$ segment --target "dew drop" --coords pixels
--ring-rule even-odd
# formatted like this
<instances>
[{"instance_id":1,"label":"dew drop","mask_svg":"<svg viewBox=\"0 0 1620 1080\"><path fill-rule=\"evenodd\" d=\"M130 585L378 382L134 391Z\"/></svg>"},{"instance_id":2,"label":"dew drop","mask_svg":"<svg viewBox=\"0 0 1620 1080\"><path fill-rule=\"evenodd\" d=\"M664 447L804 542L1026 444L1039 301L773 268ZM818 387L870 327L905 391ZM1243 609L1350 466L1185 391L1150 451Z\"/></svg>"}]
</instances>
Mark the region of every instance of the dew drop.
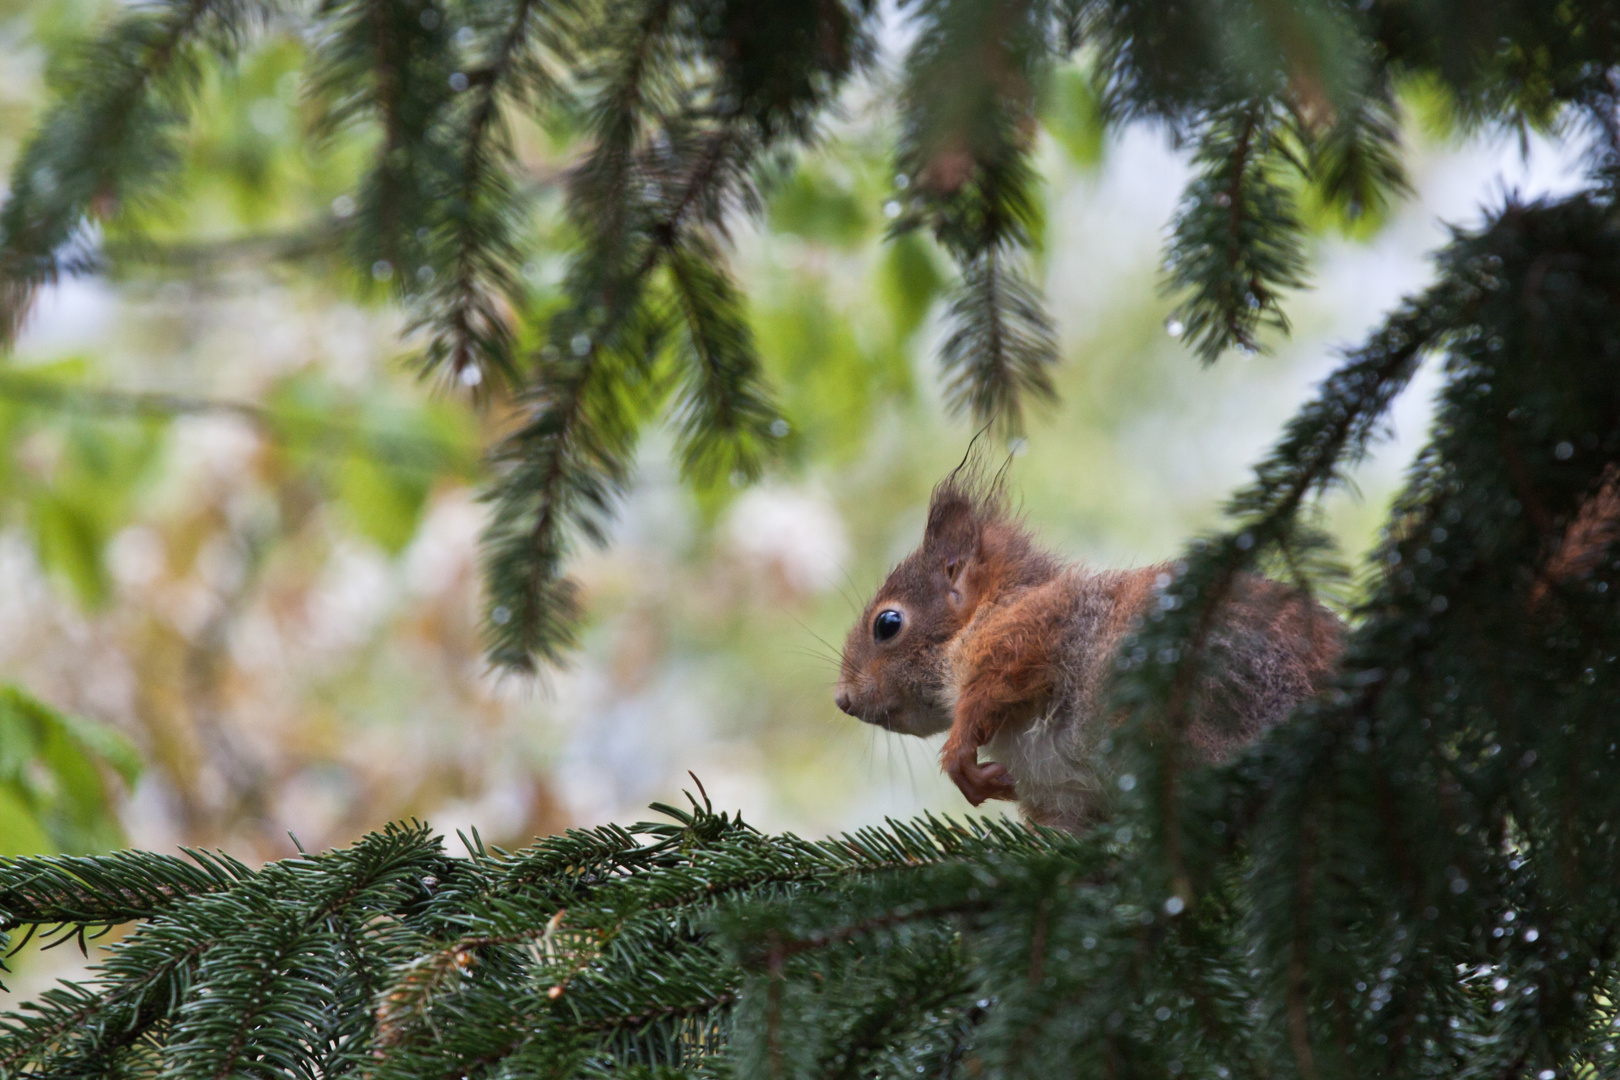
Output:
<instances>
[{"instance_id":1,"label":"dew drop","mask_svg":"<svg viewBox=\"0 0 1620 1080\"><path fill-rule=\"evenodd\" d=\"M1182 336L1186 328L1184 323L1173 315L1165 320L1165 328L1168 334L1173 338L1178 338Z\"/></svg>"}]
</instances>

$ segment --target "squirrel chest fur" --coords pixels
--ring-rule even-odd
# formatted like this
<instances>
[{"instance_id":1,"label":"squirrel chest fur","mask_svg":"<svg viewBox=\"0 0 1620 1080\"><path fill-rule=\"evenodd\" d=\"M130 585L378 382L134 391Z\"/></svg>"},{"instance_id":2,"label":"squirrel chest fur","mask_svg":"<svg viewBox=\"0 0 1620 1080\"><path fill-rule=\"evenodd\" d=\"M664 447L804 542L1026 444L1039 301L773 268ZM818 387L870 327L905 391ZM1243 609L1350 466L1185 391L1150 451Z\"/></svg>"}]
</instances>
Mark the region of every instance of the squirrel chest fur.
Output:
<instances>
[{"instance_id":1,"label":"squirrel chest fur","mask_svg":"<svg viewBox=\"0 0 1620 1080\"><path fill-rule=\"evenodd\" d=\"M1028 819L1077 832L1102 809L1096 746L1111 726L1104 704L1120 646L1170 578L1165 566L1095 573L1060 561L1037 547L997 494L953 477L933 492L923 544L893 570L849 634L842 657L836 704L846 713L897 732L925 736L948 731L941 764L971 803L1015 798ZM1342 629L1336 617L1301 593L1252 575L1240 580L1211 639L1212 671L1188 735L1206 760L1220 761L1282 719L1297 702L1321 690L1337 659ZM979 748L986 747L996 760L979 762Z\"/></svg>"}]
</instances>

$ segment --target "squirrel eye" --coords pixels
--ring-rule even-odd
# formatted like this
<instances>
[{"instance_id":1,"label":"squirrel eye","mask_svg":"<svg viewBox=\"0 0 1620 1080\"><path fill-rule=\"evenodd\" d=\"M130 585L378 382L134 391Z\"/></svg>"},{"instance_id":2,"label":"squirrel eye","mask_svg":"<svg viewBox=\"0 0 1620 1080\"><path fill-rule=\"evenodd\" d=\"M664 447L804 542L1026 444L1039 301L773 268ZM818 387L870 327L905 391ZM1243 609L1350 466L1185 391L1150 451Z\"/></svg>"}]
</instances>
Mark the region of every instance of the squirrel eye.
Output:
<instances>
[{"instance_id":1,"label":"squirrel eye","mask_svg":"<svg viewBox=\"0 0 1620 1080\"><path fill-rule=\"evenodd\" d=\"M880 642L893 638L900 630L903 624L903 617L899 611L892 609L886 609L878 613L873 624L873 630L874 638Z\"/></svg>"}]
</instances>

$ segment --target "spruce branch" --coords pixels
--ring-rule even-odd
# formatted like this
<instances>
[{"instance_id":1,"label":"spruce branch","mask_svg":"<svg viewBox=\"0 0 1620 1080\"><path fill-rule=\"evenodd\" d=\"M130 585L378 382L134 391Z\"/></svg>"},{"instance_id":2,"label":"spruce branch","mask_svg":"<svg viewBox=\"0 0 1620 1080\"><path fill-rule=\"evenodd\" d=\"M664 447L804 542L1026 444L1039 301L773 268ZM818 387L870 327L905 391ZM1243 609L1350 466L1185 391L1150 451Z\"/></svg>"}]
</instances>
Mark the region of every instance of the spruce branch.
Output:
<instances>
[{"instance_id":1,"label":"spruce branch","mask_svg":"<svg viewBox=\"0 0 1620 1080\"><path fill-rule=\"evenodd\" d=\"M895 224L897 233L926 225L959 265L962 275L947 310L951 331L940 354L948 402L954 411L968 411L978 423L995 423L1012 432L1020 427L1025 399L1053 397L1049 370L1059 359L1054 328L1037 289L1014 267L1014 250L1036 245L1040 215L1035 176L1030 160L1036 92L1050 57L1046 5L1015 0L934 0L917 7L918 37L907 60L898 161L911 209Z\"/></svg>"},{"instance_id":2,"label":"spruce branch","mask_svg":"<svg viewBox=\"0 0 1620 1080\"><path fill-rule=\"evenodd\" d=\"M335 1006L368 1009L370 1002L333 1002L333 991L345 985L331 967L339 957L324 938L329 923L352 920L367 928L360 933L386 942L388 921L419 888L420 863L439 856L439 843L425 827L390 827L344 852L276 864L236 893L194 900L199 918L230 915L237 924L199 957L197 977L211 985L209 996L193 1001L166 1036L164 1075L175 1077L209 1076L220 1080L239 1073L248 1058L263 1065L294 1072L312 1044L318 1046L324 1010ZM263 1022L272 1002L277 1003L281 1024ZM293 906L275 901L290 893L300 898Z\"/></svg>"},{"instance_id":3,"label":"spruce branch","mask_svg":"<svg viewBox=\"0 0 1620 1080\"><path fill-rule=\"evenodd\" d=\"M37 287L95 267L89 223L115 215L124 206L149 198L177 162L175 141L201 74L202 53L210 51L226 61L237 55L248 36L281 9L279 0L164 0L129 11L72 61L56 89L57 99L25 145L14 166L5 203L0 210L0 348L14 342Z\"/></svg>"},{"instance_id":4,"label":"spruce branch","mask_svg":"<svg viewBox=\"0 0 1620 1080\"><path fill-rule=\"evenodd\" d=\"M1401 158L1399 122L1394 103L1383 95L1368 95L1355 109L1342 115L1319 137L1310 140L1309 172L1325 204L1341 213L1350 222L1381 213L1390 200L1412 193Z\"/></svg>"},{"instance_id":5,"label":"spruce branch","mask_svg":"<svg viewBox=\"0 0 1620 1080\"><path fill-rule=\"evenodd\" d=\"M1012 254L1001 247L980 254L967 264L949 302L948 312L954 326L942 346L940 357L947 404L982 424L994 422L1015 433L1021 428L1023 403L1032 400L1051 402L1056 397L1049 370L1058 358L1056 332L1035 286L1010 263Z\"/></svg>"},{"instance_id":6,"label":"spruce branch","mask_svg":"<svg viewBox=\"0 0 1620 1080\"><path fill-rule=\"evenodd\" d=\"M1252 352L1261 347L1256 333L1264 326L1287 332L1288 322L1281 305L1281 291L1305 284L1305 261L1292 196L1276 177L1271 142L1276 133L1273 109L1263 102L1250 102L1214 113L1205 120L1194 162L1200 173L1189 186L1178 209L1166 258L1166 290L1182 298L1172 316L1203 363L1211 363L1233 346Z\"/></svg>"},{"instance_id":7,"label":"spruce branch","mask_svg":"<svg viewBox=\"0 0 1620 1080\"><path fill-rule=\"evenodd\" d=\"M668 256L668 272L684 330L678 355L681 368L676 420L683 471L687 476L706 481L726 475L752 480L756 478L779 435L772 429L779 415L771 403L746 317L743 299L721 265L721 257L710 237L691 229Z\"/></svg>"},{"instance_id":8,"label":"spruce branch","mask_svg":"<svg viewBox=\"0 0 1620 1080\"><path fill-rule=\"evenodd\" d=\"M147 946L136 969L120 971L121 977L93 987L64 980L27 1008L28 1016L10 1015L0 1022L0 1069L22 1071L28 1064L65 1063L65 1074L88 1075L140 1039L156 1025L167 1019L166 1013L176 1004L178 987L190 979L198 958L215 943L211 936L180 943L159 932Z\"/></svg>"},{"instance_id":9,"label":"spruce branch","mask_svg":"<svg viewBox=\"0 0 1620 1080\"><path fill-rule=\"evenodd\" d=\"M110 925L154 916L180 898L223 890L251 877L253 871L227 855L188 851L190 861L173 857L120 852L105 856L43 856L0 860L0 928L31 924Z\"/></svg>"},{"instance_id":10,"label":"spruce branch","mask_svg":"<svg viewBox=\"0 0 1620 1080\"><path fill-rule=\"evenodd\" d=\"M518 234L525 220L524 204L511 179L516 165L504 114L512 106L537 110L558 98L561 89L550 58L576 50L577 4L545 4L535 0L515 0L472 12L471 28L485 39L474 67L462 74L469 85L447 111L445 139L456 144L450 196L443 199L429 240L431 285L419 300L411 329L426 328L432 335L420 363L424 371L443 370L447 377L464 386L483 387L486 378L512 388L521 380L513 352L516 315L525 300L520 278L522 251Z\"/></svg>"},{"instance_id":11,"label":"spruce branch","mask_svg":"<svg viewBox=\"0 0 1620 1080\"><path fill-rule=\"evenodd\" d=\"M1165 591L1167 606L1160 620L1144 628L1138 639L1142 655L1153 658L1121 687L1121 700L1136 716L1144 753L1138 760L1155 796L1151 804L1163 869L1173 893L1190 905L1199 887L1183 859L1182 778L1188 753L1184 730L1208 686L1209 649L1224 607L1240 577L1266 552L1279 552L1303 565L1322 566L1322 540L1299 516L1307 498L1330 489L1366 454L1396 396L1409 383L1423 354L1441 344L1448 328L1469 317L1471 283L1444 281L1403 305L1348 362L1324 382L1315 400L1299 411L1272 452L1256 468L1256 481L1231 499L1226 509L1236 525L1221 537L1198 541ZM1300 585L1309 588L1311 579L1302 570Z\"/></svg>"},{"instance_id":12,"label":"spruce branch","mask_svg":"<svg viewBox=\"0 0 1620 1080\"><path fill-rule=\"evenodd\" d=\"M439 123L454 92L450 81L457 68L450 23L435 0L322 0L315 14L314 53L308 78L309 96L321 105L319 131L328 136L363 123L377 126L379 145L358 193L357 208L347 227L352 256L370 277L403 295L413 294L425 281L418 273L428 257L423 235L452 173L453 152Z\"/></svg>"},{"instance_id":13,"label":"spruce branch","mask_svg":"<svg viewBox=\"0 0 1620 1080\"><path fill-rule=\"evenodd\" d=\"M572 641L578 612L575 586L562 576L573 533L600 544L628 474L639 427L669 392L657 365L676 325L685 326L677 350L686 373L675 385L683 464L689 475L710 475L725 467L751 476L772 446L774 417L761 383L749 333L719 260L728 214L759 208L758 173L774 134L731 110L715 114L692 105L704 88L669 80L655 61L691 47L674 4L648 1L599 65L594 151L576 170L570 186L570 215L590 245L570 276L571 308L553 320L549 344L541 351L533 389L525 394L531 416L495 456L501 475L491 497L496 509L485 540L490 591L487 626L492 661L504 667L531 671L536 657L557 660ZM655 272L667 266L675 298L673 309L657 302L652 290Z\"/></svg>"}]
</instances>

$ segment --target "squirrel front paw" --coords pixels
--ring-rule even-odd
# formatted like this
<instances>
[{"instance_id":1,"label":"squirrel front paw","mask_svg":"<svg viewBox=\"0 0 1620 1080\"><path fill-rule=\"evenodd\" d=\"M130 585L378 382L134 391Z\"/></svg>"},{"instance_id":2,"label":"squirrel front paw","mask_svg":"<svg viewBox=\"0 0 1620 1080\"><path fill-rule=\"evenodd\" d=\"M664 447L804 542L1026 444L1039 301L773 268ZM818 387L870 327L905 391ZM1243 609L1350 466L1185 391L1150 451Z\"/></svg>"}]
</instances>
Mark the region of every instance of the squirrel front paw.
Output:
<instances>
[{"instance_id":1,"label":"squirrel front paw","mask_svg":"<svg viewBox=\"0 0 1620 1080\"><path fill-rule=\"evenodd\" d=\"M977 747L966 747L949 755L945 762L945 770L971 805L976 807L991 799L1012 800L1016 798L1015 783L1004 765L995 762L979 763L977 756Z\"/></svg>"}]
</instances>

